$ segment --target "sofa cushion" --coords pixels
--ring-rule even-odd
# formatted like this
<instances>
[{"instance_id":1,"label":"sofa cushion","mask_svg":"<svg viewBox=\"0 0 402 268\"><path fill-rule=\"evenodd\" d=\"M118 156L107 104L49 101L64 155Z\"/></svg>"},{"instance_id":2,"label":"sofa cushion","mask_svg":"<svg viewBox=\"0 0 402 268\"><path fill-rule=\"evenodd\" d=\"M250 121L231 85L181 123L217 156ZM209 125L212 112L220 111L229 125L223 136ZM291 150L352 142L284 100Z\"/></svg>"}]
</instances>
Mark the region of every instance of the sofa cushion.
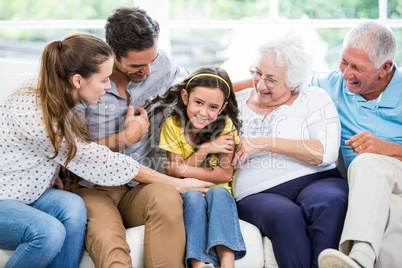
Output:
<instances>
[{"instance_id":1,"label":"sofa cushion","mask_svg":"<svg viewBox=\"0 0 402 268\"><path fill-rule=\"evenodd\" d=\"M240 220L240 226L246 246L247 252L244 258L236 261L236 268L260 268L264 267L264 254L262 237L258 228L251 224L244 221ZM145 226L138 226L126 230L126 238L130 247L133 266L137 268L143 268L143 254L144 232ZM93 268L95 267L88 253L84 251L79 268ZM13 250L4 250L0 249L0 268L3 268L8 260L14 252Z\"/></svg>"},{"instance_id":2,"label":"sofa cushion","mask_svg":"<svg viewBox=\"0 0 402 268\"><path fill-rule=\"evenodd\" d=\"M273 251L272 243L271 242L268 238L269 237L263 237L263 241L264 257L265 262L264 260L265 266L263 267L272 268L278 268L278 267Z\"/></svg>"},{"instance_id":3,"label":"sofa cushion","mask_svg":"<svg viewBox=\"0 0 402 268\"><path fill-rule=\"evenodd\" d=\"M6 267L5 266L5 265L9 258L10 258L14 251L12 250L6 250L0 249L0 268Z\"/></svg>"},{"instance_id":4,"label":"sofa cushion","mask_svg":"<svg viewBox=\"0 0 402 268\"><path fill-rule=\"evenodd\" d=\"M260 268L264 267L264 255L262 239L261 233L257 227L245 221L240 220L240 226L241 230L246 246L246 254L243 258L236 261L235 264L236 268Z\"/></svg>"}]
</instances>

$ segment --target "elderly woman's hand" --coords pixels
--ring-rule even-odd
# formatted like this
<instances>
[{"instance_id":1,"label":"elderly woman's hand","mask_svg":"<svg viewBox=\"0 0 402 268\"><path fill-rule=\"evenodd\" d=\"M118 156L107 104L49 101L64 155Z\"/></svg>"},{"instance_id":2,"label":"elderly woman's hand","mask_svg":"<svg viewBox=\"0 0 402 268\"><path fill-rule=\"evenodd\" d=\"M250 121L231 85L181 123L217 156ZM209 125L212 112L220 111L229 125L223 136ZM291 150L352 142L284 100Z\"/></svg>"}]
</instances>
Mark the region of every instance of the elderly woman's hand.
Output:
<instances>
[{"instance_id":1,"label":"elderly woman's hand","mask_svg":"<svg viewBox=\"0 0 402 268\"><path fill-rule=\"evenodd\" d=\"M267 137L245 138L244 137L240 139L240 143L238 145L232 162L232 166L238 166L242 165L249 156L260 152L264 150L267 145L268 142L266 141Z\"/></svg>"}]
</instances>

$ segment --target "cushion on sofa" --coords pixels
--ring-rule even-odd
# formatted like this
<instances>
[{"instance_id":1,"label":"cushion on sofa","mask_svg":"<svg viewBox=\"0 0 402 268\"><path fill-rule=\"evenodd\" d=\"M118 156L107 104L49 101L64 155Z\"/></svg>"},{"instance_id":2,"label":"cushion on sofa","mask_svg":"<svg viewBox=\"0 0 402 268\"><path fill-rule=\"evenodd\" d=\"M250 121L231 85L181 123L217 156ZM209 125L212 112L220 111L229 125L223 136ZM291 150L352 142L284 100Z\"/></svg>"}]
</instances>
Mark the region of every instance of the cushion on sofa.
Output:
<instances>
[{"instance_id":1,"label":"cushion on sofa","mask_svg":"<svg viewBox=\"0 0 402 268\"><path fill-rule=\"evenodd\" d=\"M264 268L264 253L271 257L272 253L263 249L263 242L260 231L253 225L244 221L240 220L240 227L245 241L247 252L245 257L236 261L236 268ZM143 268L143 256L144 230L144 226L138 226L126 230L126 238L131 249L131 255L134 267L139 268ZM85 250L79 268L93 268L95 267L88 253ZM10 258L14 251L10 250L4 250L0 249L0 268L4 267L8 259ZM272 260L265 260L265 263L272 263ZM274 266L265 266L266 267L276 267Z\"/></svg>"},{"instance_id":2,"label":"cushion on sofa","mask_svg":"<svg viewBox=\"0 0 402 268\"><path fill-rule=\"evenodd\" d=\"M268 237L263 237L263 241L264 259L264 263L266 268L278 268L278 266L274 255L273 250L272 244Z\"/></svg>"}]
</instances>

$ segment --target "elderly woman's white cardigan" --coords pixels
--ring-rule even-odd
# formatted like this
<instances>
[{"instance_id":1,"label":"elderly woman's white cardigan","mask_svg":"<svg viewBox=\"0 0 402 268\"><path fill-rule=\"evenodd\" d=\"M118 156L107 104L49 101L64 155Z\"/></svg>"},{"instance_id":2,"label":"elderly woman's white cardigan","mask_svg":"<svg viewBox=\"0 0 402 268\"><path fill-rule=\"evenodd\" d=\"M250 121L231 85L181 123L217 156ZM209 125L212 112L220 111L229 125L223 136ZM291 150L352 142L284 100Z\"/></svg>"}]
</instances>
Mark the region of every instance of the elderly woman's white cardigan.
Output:
<instances>
[{"instance_id":1,"label":"elderly woman's white cardigan","mask_svg":"<svg viewBox=\"0 0 402 268\"><path fill-rule=\"evenodd\" d=\"M260 192L299 177L335 168L339 150L340 140L340 125L337 110L330 96L323 89L316 87L306 87L300 90L298 97L291 106L285 105L280 106L265 117L254 112L245 104L253 89L244 90L237 93L237 97L239 108L241 112L242 127L240 137L250 137L266 136L298 140L304 140L317 139L321 141L324 149L323 163L319 166L315 166L286 156L269 152L262 152L249 157L236 173L233 183L234 194L236 202L249 195Z\"/></svg>"}]
</instances>

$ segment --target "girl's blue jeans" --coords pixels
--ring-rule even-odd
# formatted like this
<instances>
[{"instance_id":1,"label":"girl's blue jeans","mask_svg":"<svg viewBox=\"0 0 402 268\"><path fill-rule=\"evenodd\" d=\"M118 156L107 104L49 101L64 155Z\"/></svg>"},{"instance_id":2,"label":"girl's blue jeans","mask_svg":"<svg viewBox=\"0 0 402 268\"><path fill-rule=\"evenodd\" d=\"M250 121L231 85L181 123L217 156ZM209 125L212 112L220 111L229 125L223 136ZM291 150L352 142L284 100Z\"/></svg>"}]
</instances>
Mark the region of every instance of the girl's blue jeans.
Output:
<instances>
[{"instance_id":1,"label":"girl's blue jeans","mask_svg":"<svg viewBox=\"0 0 402 268\"><path fill-rule=\"evenodd\" d=\"M42 195L39 199L28 205L17 201L9 200L0 200L0 248L15 251L6 264L5 268L12 267L16 267L20 268L29 267L78 267L81 259L84 243L84 237L86 225L86 210L85 205L80 197L72 193L60 190L49 188Z\"/></svg>"},{"instance_id":2,"label":"girl's blue jeans","mask_svg":"<svg viewBox=\"0 0 402 268\"><path fill-rule=\"evenodd\" d=\"M191 267L190 259L194 258L200 261L213 264L216 266L220 266L219 260L214 247L218 245L222 245L232 249L235 253L235 259L241 259L246 253L245 244L241 233L236 204L232 196L227 189L221 186L216 186L208 190L204 196L197 191L191 190L182 195L183 201L183 210L185 228L187 237L186 252L186 266Z\"/></svg>"}]
</instances>

